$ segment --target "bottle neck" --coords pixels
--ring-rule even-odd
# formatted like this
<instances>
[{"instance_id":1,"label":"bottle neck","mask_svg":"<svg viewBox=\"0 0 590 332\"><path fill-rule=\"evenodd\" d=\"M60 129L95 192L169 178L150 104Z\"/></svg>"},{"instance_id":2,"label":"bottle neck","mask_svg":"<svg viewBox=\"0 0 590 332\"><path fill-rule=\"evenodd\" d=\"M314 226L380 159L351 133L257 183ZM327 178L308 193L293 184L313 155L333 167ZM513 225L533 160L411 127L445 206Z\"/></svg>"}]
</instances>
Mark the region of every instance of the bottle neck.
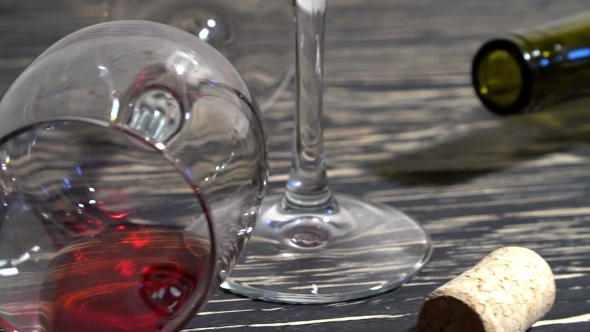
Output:
<instances>
[{"instance_id":1,"label":"bottle neck","mask_svg":"<svg viewBox=\"0 0 590 332\"><path fill-rule=\"evenodd\" d=\"M516 38L521 40L519 46L522 51L522 57L526 62L532 78L530 110L534 110L544 108L567 97L590 88L590 28L586 34L580 32L577 38L541 29L533 29L522 35L515 33Z\"/></svg>"},{"instance_id":2,"label":"bottle neck","mask_svg":"<svg viewBox=\"0 0 590 332\"><path fill-rule=\"evenodd\" d=\"M585 15L564 21L552 22L540 27L508 33L484 44L477 53L474 60L472 73L474 85L481 100L493 112L504 115L529 112L544 108L567 97L590 88L590 17Z\"/></svg>"}]
</instances>

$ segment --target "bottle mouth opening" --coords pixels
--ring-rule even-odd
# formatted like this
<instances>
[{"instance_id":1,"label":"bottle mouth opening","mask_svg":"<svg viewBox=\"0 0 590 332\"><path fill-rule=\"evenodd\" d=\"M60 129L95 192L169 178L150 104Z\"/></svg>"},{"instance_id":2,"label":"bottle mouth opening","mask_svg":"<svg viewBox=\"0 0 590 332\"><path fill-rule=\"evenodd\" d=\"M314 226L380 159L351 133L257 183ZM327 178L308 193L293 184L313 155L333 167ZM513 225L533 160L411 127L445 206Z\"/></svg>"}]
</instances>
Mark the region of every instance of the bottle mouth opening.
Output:
<instances>
[{"instance_id":1,"label":"bottle mouth opening","mask_svg":"<svg viewBox=\"0 0 590 332\"><path fill-rule=\"evenodd\" d=\"M499 115L509 115L523 113L531 105L532 73L520 49L514 42L504 39L488 41L477 53L474 59L472 69L472 82L477 95L486 108Z\"/></svg>"}]
</instances>

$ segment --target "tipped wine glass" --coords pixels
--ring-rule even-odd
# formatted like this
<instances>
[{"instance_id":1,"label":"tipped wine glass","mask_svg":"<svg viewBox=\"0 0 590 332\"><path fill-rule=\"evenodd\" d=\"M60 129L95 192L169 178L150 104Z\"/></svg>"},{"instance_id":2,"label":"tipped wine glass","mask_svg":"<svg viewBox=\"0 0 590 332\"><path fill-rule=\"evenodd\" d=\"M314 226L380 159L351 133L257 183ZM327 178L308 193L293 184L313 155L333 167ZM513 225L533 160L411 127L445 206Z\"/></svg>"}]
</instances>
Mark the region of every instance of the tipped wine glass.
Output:
<instances>
[{"instance_id":1,"label":"tipped wine glass","mask_svg":"<svg viewBox=\"0 0 590 332\"><path fill-rule=\"evenodd\" d=\"M0 103L0 285L0 330L25 332L179 331L203 306L231 270L251 234L266 184L266 150L260 113L245 83L231 64L211 47L191 34L163 24L143 21L117 21L92 26L73 33L52 46L36 59L11 86Z\"/></svg>"},{"instance_id":2,"label":"tipped wine glass","mask_svg":"<svg viewBox=\"0 0 590 332\"><path fill-rule=\"evenodd\" d=\"M291 303L327 303L361 298L394 289L407 281L419 271L429 258L432 248L428 235L418 223L403 213L389 206L368 203L354 197L333 193L330 188L323 157L322 99L324 30L327 0L294 0L296 15L296 90L295 137L291 172L283 195L265 197L252 239L233 272L221 286L227 290L257 299Z\"/></svg>"},{"instance_id":3,"label":"tipped wine glass","mask_svg":"<svg viewBox=\"0 0 590 332\"><path fill-rule=\"evenodd\" d=\"M291 37L293 33L291 0L136 0L104 0L103 20L125 20L138 19L159 22L187 31L214 47L235 66L244 78L262 111L266 111L282 94L294 77L293 54L293 41Z\"/></svg>"}]
</instances>

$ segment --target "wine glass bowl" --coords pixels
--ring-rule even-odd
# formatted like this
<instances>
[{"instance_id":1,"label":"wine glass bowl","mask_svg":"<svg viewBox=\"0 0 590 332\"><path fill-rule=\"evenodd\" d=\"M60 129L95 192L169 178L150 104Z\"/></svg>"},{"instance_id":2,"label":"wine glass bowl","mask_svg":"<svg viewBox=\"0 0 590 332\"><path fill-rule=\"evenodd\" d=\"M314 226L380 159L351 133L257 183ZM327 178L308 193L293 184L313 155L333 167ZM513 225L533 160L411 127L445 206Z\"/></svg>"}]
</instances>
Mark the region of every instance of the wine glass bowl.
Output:
<instances>
[{"instance_id":1,"label":"wine glass bowl","mask_svg":"<svg viewBox=\"0 0 590 332\"><path fill-rule=\"evenodd\" d=\"M231 64L214 49L193 35L167 25L143 21L117 21L98 24L73 33L55 44L38 57L11 86L0 103L0 278L5 286L0 291L0 327L8 330L29 331L178 331L200 309L229 272L250 237L265 187L267 162L261 115L244 81Z\"/></svg>"},{"instance_id":2,"label":"wine glass bowl","mask_svg":"<svg viewBox=\"0 0 590 332\"><path fill-rule=\"evenodd\" d=\"M291 37L293 33L291 0L239 0L105 0L105 20L127 20L136 19L152 21L170 25L191 33L215 48L221 53L237 68L244 78L263 111L269 108L284 91L294 74L293 57L294 44Z\"/></svg>"}]
</instances>

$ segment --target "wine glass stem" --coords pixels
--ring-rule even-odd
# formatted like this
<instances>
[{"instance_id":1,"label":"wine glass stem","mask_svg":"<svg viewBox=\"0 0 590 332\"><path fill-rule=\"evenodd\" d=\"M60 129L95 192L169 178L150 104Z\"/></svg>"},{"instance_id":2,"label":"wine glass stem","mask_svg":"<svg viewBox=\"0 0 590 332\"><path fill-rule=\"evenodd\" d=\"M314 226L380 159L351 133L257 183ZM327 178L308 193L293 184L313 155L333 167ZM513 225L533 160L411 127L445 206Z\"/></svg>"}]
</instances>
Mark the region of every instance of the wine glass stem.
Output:
<instances>
[{"instance_id":1,"label":"wine glass stem","mask_svg":"<svg viewBox=\"0 0 590 332\"><path fill-rule=\"evenodd\" d=\"M293 0L296 13L296 96L295 129L295 139L292 165L285 195L285 203L292 208L322 208L333 203L324 161L323 146L322 110L323 106L323 54L326 8L327 0Z\"/></svg>"}]
</instances>

